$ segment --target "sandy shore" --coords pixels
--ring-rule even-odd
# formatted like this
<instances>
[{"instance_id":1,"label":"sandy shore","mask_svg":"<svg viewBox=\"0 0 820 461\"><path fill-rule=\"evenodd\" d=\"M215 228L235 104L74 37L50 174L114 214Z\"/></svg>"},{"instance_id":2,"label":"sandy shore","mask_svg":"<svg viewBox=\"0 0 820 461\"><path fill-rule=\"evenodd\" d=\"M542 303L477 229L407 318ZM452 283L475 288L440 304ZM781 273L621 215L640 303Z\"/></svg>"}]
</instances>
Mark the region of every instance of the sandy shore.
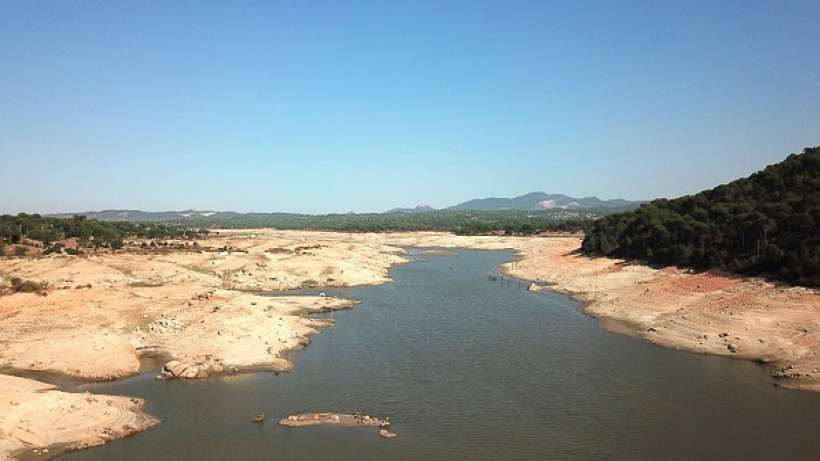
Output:
<instances>
[{"instance_id":1,"label":"sandy shore","mask_svg":"<svg viewBox=\"0 0 820 461\"><path fill-rule=\"evenodd\" d=\"M94 446L139 432L157 423L157 420L142 411L143 401L126 397L63 392L55 389L54 386L29 379L0 375L0 459L10 459L24 452L36 450L45 454L57 454L64 451Z\"/></svg>"},{"instance_id":2,"label":"sandy shore","mask_svg":"<svg viewBox=\"0 0 820 461\"><path fill-rule=\"evenodd\" d=\"M724 276L707 273L692 274L673 268L659 270L606 258L589 258L574 254L580 243L580 239L551 239L547 244L527 244L522 250L523 260L505 266L510 274L553 284L553 288L570 294L586 302L585 312L601 320L605 328L610 321L617 321L613 331L630 333L663 347L751 360L772 364L772 374L780 385L820 392L820 292L806 288L778 286L758 279Z\"/></svg>"},{"instance_id":3,"label":"sandy shore","mask_svg":"<svg viewBox=\"0 0 820 461\"><path fill-rule=\"evenodd\" d=\"M37 259L0 259L0 276L50 282L47 296L20 293L0 297L0 373L54 373L84 380L116 379L139 373L143 358L160 357L165 365L151 370L169 377L200 378L216 374L251 369L285 370L290 367L286 352L303 345L327 323L304 316L308 312L349 307L352 301L314 295L265 296L259 291L331 286L389 283L388 268L404 261L402 246L516 250L518 257L503 268L514 276L548 283L587 302L585 311L607 323L615 320L623 331L667 347L776 363L775 370L785 385L820 391L820 293L808 289L778 287L761 281L704 274L687 274L674 269L658 270L610 259L593 259L575 255L580 238L464 237L438 233L359 234L255 230L225 232L199 243L212 251L173 252L166 254L117 254L84 258L59 256ZM0 419L0 459L24 449L99 441L127 434L124 430L102 440L92 428L108 423L91 409L77 432L58 435L46 428L21 422L47 419L49 414L71 406L70 393L48 390L63 399L34 399L25 389L46 384L2 376L5 387L0 396L19 388L27 413L24 419ZM142 414L134 407L123 407L122 413ZM28 438L16 436L24 429Z\"/></svg>"}]
</instances>

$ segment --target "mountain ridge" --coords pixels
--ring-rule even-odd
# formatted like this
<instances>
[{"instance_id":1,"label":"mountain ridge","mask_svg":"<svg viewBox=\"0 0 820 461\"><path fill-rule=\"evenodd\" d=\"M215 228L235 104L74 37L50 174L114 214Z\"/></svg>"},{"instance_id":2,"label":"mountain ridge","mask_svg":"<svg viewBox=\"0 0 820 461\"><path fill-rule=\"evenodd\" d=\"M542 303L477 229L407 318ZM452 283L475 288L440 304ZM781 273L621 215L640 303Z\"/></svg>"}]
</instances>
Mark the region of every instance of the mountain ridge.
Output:
<instances>
[{"instance_id":1,"label":"mountain ridge","mask_svg":"<svg viewBox=\"0 0 820 461\"><path fill-rule=\"evenodd\" d=\"M573 197L563 194L550 194L538 191L511 198L491 197L470 200L447 208L457 210L491 210L512 209L523 210L566 209L605 208L634 208L640 205L643 201L630 201L618 198L618 199L603 200L593 196L588 196L580 198Z\"/></svg>"},{"instance_id":2,"label":"mountain ridge","mask_svg":"<svg viewBox=\"0 0 820 461\"><path fill-rule=\"evenodd\" d=\"M577 198L562 194L549 194L542 192L532 192L514 198L492 197L471 200L439 209L426 205L418 205L414 207L396 207L379 214L416 214L447 210L484 211L519 210L523 211L562 210L615 209L621 208L628 209L637 208L642 202L619 199L603 200L593 196ZM45 214L50 217L67 218L77 215L83 215L90 219L97 219L107 221L131 221L146 222L179 221L200 218L228 218L261 214L276 215L310 216L304 213L242 213L230 211L186 209L187 210L148 211L133 209L106 209L102 210L67 213Z\"/></svg>"}]
</instances>

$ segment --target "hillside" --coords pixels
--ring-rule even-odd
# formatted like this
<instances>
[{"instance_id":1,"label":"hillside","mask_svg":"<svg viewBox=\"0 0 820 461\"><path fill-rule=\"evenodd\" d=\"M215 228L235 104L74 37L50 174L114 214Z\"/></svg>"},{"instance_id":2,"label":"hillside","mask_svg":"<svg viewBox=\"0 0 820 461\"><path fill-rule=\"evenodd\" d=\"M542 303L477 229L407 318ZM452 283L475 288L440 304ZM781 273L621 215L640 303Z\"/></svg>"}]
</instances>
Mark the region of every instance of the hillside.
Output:
<instances>
[{"instance_id":1,"label":"hillside","mask_svg":"<svg viewBox=\"0 0 820 461\"><path fill-rule=\"evenodd\" d=\"M449 208L459 210L500 210L505 209L528 210L561 209L589 209L612 208L635 208L641 203L621 199L603 200L596 197L590 197L576 198L561 194L549 194L542 192L534 192L513 198L492 198L476 199L461 203Z\"/></svg>"},{"instance_id":2,"label":"hillside","mask_svg":"<svg viewBox=\"0 0 820 461\"><path fill-rule=\"evenodd\" d=\"M405 213L409 214L418 213L424 213L436 211L433 207L426 205L417 205L417 206L410 208L399 207L391 209L385 212L389 214L392 213Z\"/></svg>"},{"instance_id":3,"label":"hillside","mask_svg":"<svg viewBox=\"0 0 820 461\"><path fill-rule=\"evenodd\" d=\"M670 200L655 200L633 211L609 215L596 221L588 232L581 248L588 254L638 259L664 265L677 265L701 269L715 268L738 273L767 276L792 283L820 287L820 148L814 146L748 177L693 195Z\"/></svg>"}]
</instances>

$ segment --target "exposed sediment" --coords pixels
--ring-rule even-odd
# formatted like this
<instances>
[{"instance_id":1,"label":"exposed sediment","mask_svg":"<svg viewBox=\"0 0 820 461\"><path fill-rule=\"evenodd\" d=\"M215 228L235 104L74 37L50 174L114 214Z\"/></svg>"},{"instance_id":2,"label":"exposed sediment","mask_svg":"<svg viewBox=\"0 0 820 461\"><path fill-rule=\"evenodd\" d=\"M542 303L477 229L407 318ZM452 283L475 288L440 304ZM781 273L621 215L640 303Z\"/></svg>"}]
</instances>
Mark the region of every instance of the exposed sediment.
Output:
<instances>
[{"instance_id":1,"label":"exposed sediment","mask_svg":"<svg viewBox=\"0 0 820 461\"><path fill-rule=\"evenodd\" d=\"M779 385L820 392L820 292L812 289L777 285L759 279L729 276L712 273L692 273L672 267L660 270L609 258L590 258L577 254L581 239L550 239L545 244L526 244L520 250L524 257L515 263L506 263L505 268L510 274L548 283L550 288L566 292L586 302L584 312L601 320L604 327L612 326L613 331L634 335L661 346L693 352L745 359L771 364L772 375Z\"/></svg>"},{"instance_id":2,"label":"exposed sediment","mask_svg":"<svg viewBox=\"0 0 820 461\"><path fill-rule=\"evenodd\" d=\"M55 386L28 379L4 375L0 375L0 450L0 459L10 459L23 453L33 451L56 454L62 451L91 447L144 430L158 422L155 418L143 412L143 401L139 399L117 396L65 392L57 390Z\"/></svg>"},{"instance_id":3,"label":"exposed sediment","mask_svg":"<svg viewBox=\"0 0 820 461\"><path fill-rule=\"evenodd\" d=\"M346 427L377 427L386 428L390 424L388 420L359 413L349 414L325 412L313 412L311 413L306 413L290 415L283 419L279 420L278 424L283 426L292 427L301 427L319 425L330 425Z\"/></svg>"},{"instance_id":4,"label":"exposed sediment","mask_svg":"<svg viewBox=\"0 0 820 461\"><path fill-rule=\"evenodd\" d=\"M690 274L673 268L660 270L606 258L589 258L576 254L580 238L466 237L440 233L359 234L257 230L251 231L221 231L221 235L199 242L204 251L151 254L120 253L87 257L53 256L42 258L0 259L0 278L16 277L50 283L47 296L23 292L0 297L0 369L40 373L57 373L86 381L116 379L139 373L141 357L167 357L167 361L155 371L169 378L191 379L252 369L280 371L289 369L288 352L308 344L310 336L330 324L304 314L351 307L352 301L318 295L265 295L265 291L388 283L388 268L405 261L403 246L516 250L515 260L503 266L510 275L537 282L533 291L546 284L586 301L585 312L600 319L605 326L616 320L620 330L666 347L774 363L773 375L786 385L820 391L820 295L816 290L777 286L760 280L708 274ZM71 398L44 400L25 390L34 384L2 376L8 393L18 386L30 419L46 419L50 413L72 406ZM40 436L27 439L29 448L44 448L64 441L66 436L42 429ZM16 451L20 440L3 425L0 431L0 459ZM86 423L96 427L98 417L88 413ZM106 441L125 432L93 440ZM50 388L49 393L73 395ZM80 438L65 443L81 444Z\"/></svg>"}]
</instances>

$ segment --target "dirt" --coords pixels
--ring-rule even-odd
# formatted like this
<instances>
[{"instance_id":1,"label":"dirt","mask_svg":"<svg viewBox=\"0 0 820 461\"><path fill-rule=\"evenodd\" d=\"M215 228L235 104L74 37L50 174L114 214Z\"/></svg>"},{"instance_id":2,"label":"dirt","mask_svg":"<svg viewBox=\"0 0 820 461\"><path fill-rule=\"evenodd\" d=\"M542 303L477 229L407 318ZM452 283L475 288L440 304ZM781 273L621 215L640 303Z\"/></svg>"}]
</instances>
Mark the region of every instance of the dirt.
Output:
<instances>
[{"instance_id":1,"label":"dirt","mask_svg":"<svg viewBox=\"0 0 820 461\"><path fill-rule=\"evenodd\" d=\"M674 268L659 270L614 259L579 256L580 237L468 237L439 233L354 234L263 230L223 231L217 236L199 241L201 250L132 254L122 252L84 257L57 255L39 258L0 258L0 284L12 277L49 283L46 294L17 293L0 296L0 369L29 377L56 375L85 380L107 380L123 378L141 372L141 358L165 357L154 372L167 378L192 379L247 370L289 370L288 352L308 344L310 336L331 325L306 313L351 307L352 301L325 296L287 294L280 291L305 288L389 283L389 267L405 262L403 247L498 249L513 249L517 256L502 269L511 275L535 282L534 290L546 285L586 301L585 312L602 320L603 326L671 348L772 363L772 371L780 384L820 392L820 295L816 290L779 286L759 280L708 273L693 274ZM108 417L91 410L74 412L84 418L77 431L59 433L30 421L45 421L58 411L68 415L77 395L48 387L49 400L28 389L49 385L32 380L0 375L3 397L15 392L22 405L11 408L6 400L0 400L0 459L25 450L41 449L58 444L95 444L131 433L123 429L100 435L99 428L108 425ZM143 424L127 423L140 431L155 422L137 406L114 399L119 417L131 421L142 417ZM229 247L226 251L206 250Z\"/></svg>"}]
</instances>

